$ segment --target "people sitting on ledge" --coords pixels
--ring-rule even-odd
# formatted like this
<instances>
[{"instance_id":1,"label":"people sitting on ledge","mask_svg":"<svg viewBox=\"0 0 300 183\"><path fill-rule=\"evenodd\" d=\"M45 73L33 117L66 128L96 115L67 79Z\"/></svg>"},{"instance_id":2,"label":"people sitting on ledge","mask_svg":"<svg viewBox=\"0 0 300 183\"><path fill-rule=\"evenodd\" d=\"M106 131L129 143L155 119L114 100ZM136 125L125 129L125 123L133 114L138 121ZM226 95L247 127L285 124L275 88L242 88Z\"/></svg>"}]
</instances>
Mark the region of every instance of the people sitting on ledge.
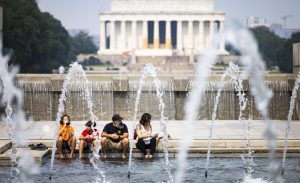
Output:
<instances>
[{"instance_id":1,"label":"people sitting on ledge","mask_svg":"<svg viewBox=\"0 0 300 183\"><path fill-rule=\"evenodd\" d=\"M154 153L156 149L158 139L158 134L154 134L152 133L151 116L149 113L144 113L141 118L138 125L136 127L136 133L138 140L136 144L136 146L143 154L146 160L147 159L152 159ZM147 153L146 149L150 149L150 153Z\"/></svg>"},{"instance_id":2,"label":"people sitting on ledge","mask_svg":"<svg viewBox=\"0 0 300 183\"><path fill-rule=\"evenodd\" d=\"M93 125L93 122L91 121L87 121L85 125L86 129L82 132L79 138L80 142L79 147L79 158L82 158L83 151L85 148L89 148L93 150L94 154L94 156L98 156L97 144L97 140L99 136L99 132L94 128L92 128L92 126L95 127L96 125L95 121Z\"/></svg>"},{"instance_id":3,"label":"people sitting on ledge","mask_svg":"<svg viewBox=\"0 0 300 183\"><path fill-rule=\"evenodd\" d=\"M128 129L126 125L127 124L122 123L123 118L118 114L114 114L112 118L112 122L106 124L101 134L102 140L101 138L102 152L102 158L105 159L107 158L107 149L118 149L122 150L122 156L121 154L122 159L126 159L126 154L128 147L129 142L128 137Z\"/></svg>"},{"instance_id":4,"label":"people sitting on ledge","mask_svg":"<svg viewBox=\"0 0 300 183\"><path fill-rule=\"evenodd\" d=\"M70 118L68 115L64 115L61 117L60 124L60 125L58 129L58 133L59 137L58 136L57 146L58 150L59 158L63 158L62 149L66 149L70 150L69 158L73 158L74 151L76 144L76 138L74 135L74 130L72 126L70 125L71 123Z\"/></svg>"}]
</instances>

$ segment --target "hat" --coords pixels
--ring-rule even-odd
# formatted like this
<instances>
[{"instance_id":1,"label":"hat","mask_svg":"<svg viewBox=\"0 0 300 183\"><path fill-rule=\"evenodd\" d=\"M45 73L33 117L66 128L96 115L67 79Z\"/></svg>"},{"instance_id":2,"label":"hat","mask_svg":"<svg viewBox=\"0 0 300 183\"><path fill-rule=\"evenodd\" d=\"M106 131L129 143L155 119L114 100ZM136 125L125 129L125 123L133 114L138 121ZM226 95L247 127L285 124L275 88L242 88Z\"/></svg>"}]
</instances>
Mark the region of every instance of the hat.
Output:
<instances>
[{"instance_id":1,"label":"hat","mask_svg":"<svg viewBox=\"0 0 300 183\"><path fill-rule=\"evenodd\" d=\"M117 121L125 119L123 118L119 115L119 114L115 114L114 116L113 114L112 121Z\"/></svg>"}]
</instances>

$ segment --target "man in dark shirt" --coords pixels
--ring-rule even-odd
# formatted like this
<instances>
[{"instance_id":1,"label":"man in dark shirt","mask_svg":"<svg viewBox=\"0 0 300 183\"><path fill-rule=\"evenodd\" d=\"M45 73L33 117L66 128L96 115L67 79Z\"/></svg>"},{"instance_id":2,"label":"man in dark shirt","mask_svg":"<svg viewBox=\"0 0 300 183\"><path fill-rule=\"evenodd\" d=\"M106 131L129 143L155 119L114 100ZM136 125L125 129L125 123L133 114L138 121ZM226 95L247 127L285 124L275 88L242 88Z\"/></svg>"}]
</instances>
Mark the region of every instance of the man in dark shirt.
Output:
<instances>
[{"instance_id":1,"label":"man in dark shirt","mask_svg":"<svg viewBox=\"0 0 300 183\"><path fill-rule=\"evenodd\" d=\"M129 142L128 137L128 130L127 126L121 121L125 118L122 118L119 114L115 114L112 118L112 122L105 125L105 126L101 134L102 140L101 138L102 150L102 158L105 159L107 158L107 148L110 149L122 149L122 159L126 159L126 150L127 152Z\"/></svg>"}]
</instances>

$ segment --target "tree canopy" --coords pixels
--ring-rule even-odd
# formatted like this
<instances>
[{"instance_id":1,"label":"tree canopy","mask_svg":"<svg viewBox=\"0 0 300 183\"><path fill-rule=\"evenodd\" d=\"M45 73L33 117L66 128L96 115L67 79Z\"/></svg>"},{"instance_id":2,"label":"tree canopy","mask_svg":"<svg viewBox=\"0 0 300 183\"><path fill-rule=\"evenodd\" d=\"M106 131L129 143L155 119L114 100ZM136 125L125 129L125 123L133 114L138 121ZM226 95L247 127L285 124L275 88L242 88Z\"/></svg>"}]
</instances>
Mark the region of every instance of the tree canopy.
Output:
<instances>
[{"instance_id":1,"label":"tree canopy","mask_svg":"<svg viewBox=\"0 0 300 183\"><path fill-rule=\"evenodd\" d=\"M78 34L74 36L73 41L74 49L74 53L77 55L81 53L85 54L96 53L98 49L97 48L95 44L94 44L91 36L90 36L85 32L82 31L78 33Z\"/></svg>"},{"instance_id":2,"label":"tree canopy","mask_svg":"<svg viewBox=\"0 0 300 183\"><path fill-rule=\"evenodd\" d=\"M264 60L265 60L267 67L269 67L276 66L279 61L277 57L277 54L286 40L279 37L274 33L270 31L267 27L262 27L264 26L261 27L253 28L252 31L257 40L258 46Z\"/></svg>"},{"instance_id":3,"label":"tree canopy","mask_svg":"<svg viewBox=\"0 0 300 183\"><path fill-rule=\"evenodd\" d=\"M252 29L251 29L257 41L259 49L265 62L266 62L267 67L278 66L281 72L290 73L293 71L293 44L297 42L300 42L300 32L292 34L292 38L288 39L281 38L272 32L266 27L257 27Z\"/></svg>"},{"instance_id":4,"label":"tree canopy","mask_svg":"<svg viewBox=\"0 0 300 183\"><path fill-rule=\"evenodd\" d=\"M300 41L300 32L298 32L293 34L292 34L291 38L287 40L281 48L279 52L277 53L279 61L278 65L282 72L290 73L293 72L293 44L295 43L299 43Z\"/></svg>"},{"instance_id":5,"label":"tree canopy","mask_svg":"<svg viewBox=\"0 0 300 183\"><path fill-rule=\"evenodd\" d=\"M3 41L4 51L11 54L11 58L10 63L15 64L20 66L20 72L26 72L36 73L51 72L52 68L57 68L61 65L68 65L75 57L72 46L72 39L66 30L61 24L61 22L56 19L49 13L40 11L35 0L0 0L0 5L3 9Z\"/></svg>"}]
</instances>

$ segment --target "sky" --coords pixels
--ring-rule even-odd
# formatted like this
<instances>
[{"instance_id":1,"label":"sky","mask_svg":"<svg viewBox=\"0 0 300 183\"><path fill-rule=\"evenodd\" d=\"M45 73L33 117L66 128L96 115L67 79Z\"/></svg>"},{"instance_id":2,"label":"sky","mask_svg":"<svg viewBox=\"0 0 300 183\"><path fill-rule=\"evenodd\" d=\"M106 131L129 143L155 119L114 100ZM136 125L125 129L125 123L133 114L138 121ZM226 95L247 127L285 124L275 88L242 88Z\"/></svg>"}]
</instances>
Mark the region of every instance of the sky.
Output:
<instances>
[{"instance_id":1,"label":"sky","mask_svg":"<svg viewBox=\"0 0 300 183\"><path fill-rule=\"evenodd\" d=\"M289 15L293 15L292 17L287 19L287 28L300 28L300 0L215 0L215 9L226 13L226 20L230 21L234 20L235 21L245 22L246 18L250 16L262 17L267 19L268 24L277 23L283 24L282 16ZM67 29L81 29L88 30L90 34L99 34L99 12L109 10L110 7L109 0L37 0L39 6L42 11L46 11L52 14L56 18L62 22L63 26Z\"/></svg>"}]
</instances>

